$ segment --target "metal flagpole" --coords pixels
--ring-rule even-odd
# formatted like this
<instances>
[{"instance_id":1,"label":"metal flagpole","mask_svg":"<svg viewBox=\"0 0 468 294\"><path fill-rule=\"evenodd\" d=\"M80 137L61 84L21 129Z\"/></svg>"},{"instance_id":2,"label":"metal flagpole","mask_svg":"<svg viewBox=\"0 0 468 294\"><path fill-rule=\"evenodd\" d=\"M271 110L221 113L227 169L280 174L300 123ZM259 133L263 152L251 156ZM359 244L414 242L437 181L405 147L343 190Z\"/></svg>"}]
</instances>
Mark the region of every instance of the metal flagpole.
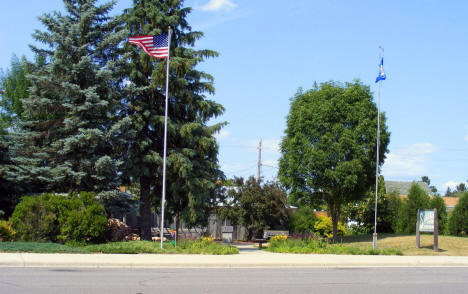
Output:
<instances>
[{"instance_id":1,"label":"metal flagpole","mask_svg":"<svg viewBox=\"0 0 468 294\"><path fill-rule=\"evenodd\" d=\"M379 169L379 157L380 135L380 107L381 89L381 85L382 81L380 79L379 83L378 92L378 116L377 135L376 166L376 175L375 196L375 220L374 224L373 243L373 250L377 249L377 211L378 191ZM381 60L383 53L384 49L380 46L379 47L382 51L379 55L379 60Z\"/></svg>"},{"instance_id":2,"label":"metal flagpole","mask_svg":"<svg viewBox=\"0 0 468 294\"><path fill-rule=\"evenodd\" d=\"M170 50L171 38L171 29L169 26L168 31L168 53L167 60L166 83L166 87L165 108L164 139L163 162L163 176L162 189L161 212L160 237L160 246L163 250L163 241L164 219L165 198L166 186L166 163L167 141L167 129L168 109L169 77Z\"/></svg>"}]
</instances>

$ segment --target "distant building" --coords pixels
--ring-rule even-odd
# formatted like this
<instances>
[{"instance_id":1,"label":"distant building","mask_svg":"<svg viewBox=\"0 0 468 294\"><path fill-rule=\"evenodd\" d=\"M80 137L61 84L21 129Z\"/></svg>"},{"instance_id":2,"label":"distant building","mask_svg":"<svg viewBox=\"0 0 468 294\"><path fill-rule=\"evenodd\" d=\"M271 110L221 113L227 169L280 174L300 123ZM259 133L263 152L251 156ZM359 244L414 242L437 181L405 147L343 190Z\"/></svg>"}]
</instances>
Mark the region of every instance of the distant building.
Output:
<instances>
[{"instance_id":1,"label":"distant building","mask_svg":"<svg viewBox=\"0 0 468 294\"><path fill-rule=\"evenodd\" d=\"M430 197L434 196L432 192L427 183L423 182L413 182L391 181L385 181L386 193L397 192L399 196L403 198L407 198L412 184L415 183L419 185ZM446 207L446 211L448 212L454 209L454 208L458 203L458 197L440 197L444 200Z\"/></svg>"},{"instance_id":2,"label":"distant building","mask_svg":"<svg viewBox=\"0 0 468 294\"><path fill-rule=\"evenodd\" d=\"M458 204L459 198L457 197L442 197L445 203L447 212L448 212L454 209L454 207Z\"/></svg>"},{"instance_id":3,"label":"distant building","mask_svg":"<svg viewBox=\"0 0 468 294\"><path fill-rule=\"evenodd\" d=\"M429 196L433 196L433 194L431 190L426 182L415 181L411 182L395 181L385 181L386 193L390 193L397 192L400 196L404 196L408 197L409 191L413 183L415 183L421 187Z\"/></svg>"}]
</instances>

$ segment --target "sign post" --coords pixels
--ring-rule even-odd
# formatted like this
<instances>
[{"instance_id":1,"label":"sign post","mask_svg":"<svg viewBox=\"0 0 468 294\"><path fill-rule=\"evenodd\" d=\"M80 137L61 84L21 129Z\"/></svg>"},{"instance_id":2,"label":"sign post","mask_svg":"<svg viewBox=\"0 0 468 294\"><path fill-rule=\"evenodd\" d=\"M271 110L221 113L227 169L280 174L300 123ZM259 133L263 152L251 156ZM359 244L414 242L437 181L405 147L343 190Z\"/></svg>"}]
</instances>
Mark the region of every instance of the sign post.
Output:
<instances>
[{"instance_id":1,"label":"sign post","mask_svg":"<svg viewBox=\"0 0 468 294\"><path fill-rule=\"evenodd\" d=\"M416 244L417 248L420 248L420 232L433 232L434 236L434 251L438 251L438 222L437 209L435 208L432 210L428 210L418 209L417 213L416 234Z\"/></svg>"}]
</instances>

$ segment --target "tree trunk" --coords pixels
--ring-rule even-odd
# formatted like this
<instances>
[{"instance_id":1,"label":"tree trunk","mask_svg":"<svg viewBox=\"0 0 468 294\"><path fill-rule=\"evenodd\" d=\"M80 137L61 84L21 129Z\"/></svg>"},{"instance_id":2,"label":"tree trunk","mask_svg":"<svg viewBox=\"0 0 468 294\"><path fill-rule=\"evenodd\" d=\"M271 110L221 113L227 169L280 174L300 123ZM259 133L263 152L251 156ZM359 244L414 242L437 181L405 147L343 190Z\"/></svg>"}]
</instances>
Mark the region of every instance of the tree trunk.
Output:
<instances>
[{"instance_id":1,"label":"tree trunk","mask_svg":"<svg viewBox=\"0 0 468 294\"><path fill-rule=\"evenodd\" d=\"M333 232L333 242L335 243L337 240L338 228L337 230L340 213L340 205L336 203L329 203L329 208L332 220Z\"/></svg>"},{"instance_id":2,"label":"tree trunk","mask_svg":"<svg viewBox=\"0 0 468 294\"><path fill-rule=\"evenodd\" d=\"M179 240L179 234L180 222L179 211L177 211L176 214L176 219L175 226L176 226L175 228L176 232L175 236L175 240Z\"/></svg>"},{"instance_id":3,"label":"tree trunk","mask_svg":"<svg viewBox=\"0 0 468 294\"><path fill-rule=\"evenodd\" d=\"M151 182L149 177L142 176L140 179L140 236L141 240L147 240L152 241L151 230L151 211L150 190L150 186Z\"/></svg>"}]
</instances>

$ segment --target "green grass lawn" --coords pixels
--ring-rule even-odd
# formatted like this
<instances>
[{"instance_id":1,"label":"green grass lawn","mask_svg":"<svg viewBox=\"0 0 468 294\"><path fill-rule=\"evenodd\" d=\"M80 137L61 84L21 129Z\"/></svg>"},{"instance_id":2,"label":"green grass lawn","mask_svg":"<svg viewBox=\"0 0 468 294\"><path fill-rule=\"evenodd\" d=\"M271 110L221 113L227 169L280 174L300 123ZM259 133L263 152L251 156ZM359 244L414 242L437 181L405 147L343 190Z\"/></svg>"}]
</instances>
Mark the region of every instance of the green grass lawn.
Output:
<instances>
[{"instance_id":1,"label":"green grass lawn","mask_svg":"<svg viewBox=\"0 0 468 294\"><path fill-rule=\"evenodd\" d=\"M416 239L415 235L380 234L378 237L377 247L382 249L389 248L398 249L405 255L431 255L454 256L468 256L468 237L443 236L439 235L438 242L439 251L434 253L433 244L434 239L432 234L422 234L420 242L421 248L416 248ZM347 236L342 238L342 244L359 247L360 248L372 248L372 235L365 235L363 236Z\"/></svg>"},{"instance_id":2,"label":"green grass lawn","mask_svg":"<svg viewBox=\"0 0 468 294\"><path fill-rule=\"evenodd\" d=\"M383 255L420 255L463 256L468 256L468 237L439 236L439 249L436 253L433 249L433 235L425 234L421 235L421 248L416 248L416 239L415 235L380 234L378 237L377 250L373 250L373 246L372 235L346 236L339 238L338 242L334 244L330 244L324 241L305 241L294 239L289 239L285 241L270 242L266 250L271 252L286 253L305 253L328 254L344 254Z\"/></svg>"},{"instance_id":3,"label":"green grass lawn","mask_svg":"<svg viewBox=\"0 0 468 294\"><path fill-rule=\"evenodd\" d=\"M102 244L88 245L80 247L74 247L53 243L23 242L0 242L0 252L21 252L44 253L113 253L134 254L145 253L168 254L211 254L216 255L237 254L238 250L236 247L223 245L216 242L210 242L198 240L193 241L189 240L181 240L175 248L171 242L164 242L164 249L160 249L160 242L143 241L111 242Z\"/></svg>"}]
</instances>

